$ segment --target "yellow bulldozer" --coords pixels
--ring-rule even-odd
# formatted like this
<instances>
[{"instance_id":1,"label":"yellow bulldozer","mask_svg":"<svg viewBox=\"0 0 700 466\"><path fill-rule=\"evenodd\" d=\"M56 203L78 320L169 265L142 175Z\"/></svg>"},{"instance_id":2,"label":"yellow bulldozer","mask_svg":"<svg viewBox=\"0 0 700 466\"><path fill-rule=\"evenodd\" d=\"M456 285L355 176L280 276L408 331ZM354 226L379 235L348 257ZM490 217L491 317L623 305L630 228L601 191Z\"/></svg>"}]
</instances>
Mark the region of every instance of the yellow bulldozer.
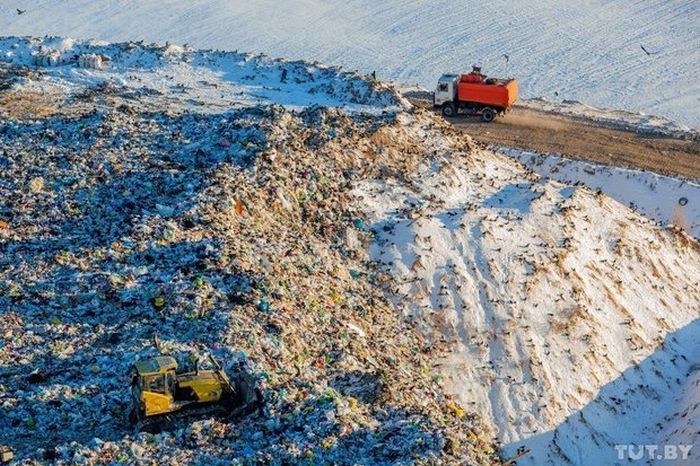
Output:
<instances>
[{"instance_id":1,"label":"yellow bulldozer","mask_svg":"<svg viewBox=\"0 0 700 466\"><path fill-rule=\"evenodd\" d=\"M237 371L231 379L213 357L209 356L205 362L208 368L201 368L199 358L194 358L190 370L178 373L178 362L173 356L159 356L154 358L137 361L131 369L132 404L129 416L130 421L142 428L175 417L220 413L230 416L249 414L262 405L262 395L256 387L253 376L244 370Z\"/></svg>"}]
</instances>

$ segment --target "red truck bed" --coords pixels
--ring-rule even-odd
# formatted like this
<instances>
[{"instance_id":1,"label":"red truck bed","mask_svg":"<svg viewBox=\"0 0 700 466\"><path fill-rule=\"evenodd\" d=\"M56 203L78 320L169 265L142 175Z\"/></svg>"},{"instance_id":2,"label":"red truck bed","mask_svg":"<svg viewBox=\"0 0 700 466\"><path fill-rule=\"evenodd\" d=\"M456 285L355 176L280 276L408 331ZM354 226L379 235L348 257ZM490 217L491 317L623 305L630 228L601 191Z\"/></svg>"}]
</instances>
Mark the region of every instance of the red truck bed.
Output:
<instances>
[{"instance_id":1,"label":"red truck bed","mask_svg":"<svg viewBox=\"0 0 700 466\"><path fill-rule=\"evenodd\" d=\"M462 102L472 102L480 104L492 106L498 109L506 109L512 105L517 99L518 95L518 82L514 79L505 80L499 79L488 79L489 85L486 81L476 82L471 82L470 75L463 75L458 84L458 100Z\"/></svg>"}]
</instances>

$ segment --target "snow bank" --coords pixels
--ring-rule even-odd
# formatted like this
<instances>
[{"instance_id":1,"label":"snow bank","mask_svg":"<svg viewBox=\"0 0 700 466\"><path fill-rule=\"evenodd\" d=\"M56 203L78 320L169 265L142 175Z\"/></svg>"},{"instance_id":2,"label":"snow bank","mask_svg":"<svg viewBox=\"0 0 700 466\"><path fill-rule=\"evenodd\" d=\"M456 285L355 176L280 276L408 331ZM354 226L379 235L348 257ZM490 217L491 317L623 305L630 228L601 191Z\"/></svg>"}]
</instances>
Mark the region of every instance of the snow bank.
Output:
<instances>
[{"instance_id":1,"label":"snow bank","mask_svg":"<svg viewBox=\"0 0 700 466\"><path fill-rule=\"evenodd\" d=\"M439 345L441 341L453 348L450 355L436 365L459 400L486 416L497 427L508 457L522 446L533 451L517 464L599 466L616 454L615 443L654 443L659 440L656 423L663 424L688 403L674 401L688 384L687 372L698 360L694 339L697 334L697 272L700 260L698 243L679 230L665 230L602 193L541 177L500 154L487 150L461 148L457 138L442 137L428 131L424 145L431 154L410 174L366 182L357 188L376 238L370 253L385 275L387 293L408 319Z\"/></svg>"},{"instance_id":2,"label":"snow bank","mask_svg":"<svg viewBox=\"0 0 700 466\"><path fill-rule=\"evenodd\" d=\"M599 190L621 203L629 206L651 219L664 224L674 224L684 229L696 238L700 238L700 185L695 182L656 174L652 172L609 166L547 154L547 155L507 148L498 148L499 151L516 159L532 170L543 176L566 183L575 184L582 183L595 190Z\"/></svg>"},{"instance_id":3,"label":"snow bank","mask_svg":"<svg viewBox=\"0 0 700 466\"><path fill-rule=\"evenodd\" d=\"M231 107L264 104L276 104L292 109L299 109L313 105L343 107L349 110L370 112L395 111L408 105L403 98L391 87L355 72L344 71L339 68L299 61L290 61L259 55L214 51L201 51L169 44L164 45L130 42L113 44L92 40L80 41L58 37L30 38L7 37L0 39L0 60L13 65L39 68L45 74L45 87L56 86L64 89L83 90L87 86L115 86L147 94L154 98L158 95L182 107L221 111Z\"/></svg>"},{"instance_id":4,"label":"snow bank","mask_svg":"<svg viewBox=\"0 0 700 466\"><path fill-rule=\"evenodd\" d=\"M524 99L519 101L517 105L546 112L563 114L583 120L591 121L609 127L646 134L655 134L681 138L700 138L700 131L680 123L672 121L667 118L640 113L604 108L597 108L580 101L566 100L559 102L551 101L545 98L537 98L533 99Z\"/></svg>"},{"instance_id":5,"label":"snow bank","mask_svg":"<svg viewBox=\"0 0 700 466\"><path fill-rule=\"evenodd\" d=\"M670 404L675 407L675 411L666 418L667 423L661 426L657 444L664 445L693 445L688 457L688 464L700 464L700 452L698 448L700 441L700 367L696 364L690 368L690 376L685 379L685 383L677 396L678 390L673 391L674 397ZM677 460L660 463L666 465L678 464ZM697 339L698 332L700 329L696 328L693 338Z\"/></svg>"}]
</instances>

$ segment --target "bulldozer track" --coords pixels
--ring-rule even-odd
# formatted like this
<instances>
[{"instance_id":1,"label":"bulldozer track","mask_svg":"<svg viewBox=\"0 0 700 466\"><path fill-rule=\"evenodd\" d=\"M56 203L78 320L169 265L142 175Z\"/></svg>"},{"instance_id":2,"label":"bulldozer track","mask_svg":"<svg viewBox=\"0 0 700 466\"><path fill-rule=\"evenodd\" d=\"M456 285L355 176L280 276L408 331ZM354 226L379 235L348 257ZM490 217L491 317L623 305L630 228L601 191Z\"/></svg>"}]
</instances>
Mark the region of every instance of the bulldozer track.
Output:
<instances>
[{"instance_id":1,"label":"bulldozer track","mask_svg":"<svg viewBox=\"0 0 700 466\"><path fill-rule=\"evenodd\" d=\"M227 419L232 415L222 406L214 403L213 405L201 406L185 409L166 414L144 418L135 424L135 430L139 432L158 433L165 430L171 430L180 427L184 423L188 424L194 421L210 418Z\"/></svg>"}]
</instances>

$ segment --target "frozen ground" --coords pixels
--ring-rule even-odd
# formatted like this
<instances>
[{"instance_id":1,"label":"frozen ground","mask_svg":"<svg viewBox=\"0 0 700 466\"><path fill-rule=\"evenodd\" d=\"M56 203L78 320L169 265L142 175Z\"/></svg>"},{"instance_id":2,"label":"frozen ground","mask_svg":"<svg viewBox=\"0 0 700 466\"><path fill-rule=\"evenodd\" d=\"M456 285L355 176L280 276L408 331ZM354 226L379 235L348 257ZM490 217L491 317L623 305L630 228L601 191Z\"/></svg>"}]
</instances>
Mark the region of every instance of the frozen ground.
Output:
<instances>
[{"instance_id":1,"label":"frozen ground","mask_svg":"<svg viewBox=\"0 0 700 466\"><path fill-rule=\"evenodd\" d=\"M591 466L625 464L617 461L616 444L684 443L697 437L693 432L695 407L698 319L698 244L682 232L665 230L602 193L543 178L520 167L505 156L485 149L463 153L451 151L451 144L437 138L431 148L436 156L422 162L414 176L370 181L358 187L357 194L363 201L377 237L370 254L393 280L387 292L407 317L436 341L450 342L454 351L439 364L452 391L466 404L493 421L508 457L524 446L532 452L517 464L536 466ZM561 171L577 171L564 164ZM611 179L608 185L615 186L621 180ZM634 188L645 191L643 182Z\"/></svg>"},{"instance_id":2,"label":"frozen ground","mask_svg":"<svg viewBox=\"0 0 700 466\"><path fill-rule=\"evenodd\" d=\"M379 2L364 0L345 1L301 0L285 1L263 0L252 2L221 0L182 1L124 0L111 2L90 0L7 0L0 15L0 33L10 35L59 35L88 38L95 37L116 41L143 38L148 41L189 43L197 47L254 50L274 55L335 63L366 72L377 71L380 78L404 84L419 84L431 89L440 73L482 63L488 73L519 76L524 97L545 97L551 100L576 99L601 108L613 108L664 116L696 128L700 123L700 81L697 74L700 67L700 5L694 0L594 0L583 2L548 0L534 3L526 0L460 1L395 0ZM15 8L28 10L18 17Z\"/></svg>"},{"instance_id":3,"label":"frozen ground","mask_svg":"<svg viewBox=\"0 0 700 466\"><path fill-rule=\"evenodd\" d=\"M546 155L506 148L499 150L518 160L526 166L541 175L566 183L582 183L593 189L599 189L622 204L629 206L651 219L666 224L672 223L682 228L698 239L700 235L700 186L696 182L659 175L652 172L621 168L581 161L550 154Z\"/></svg>"}]
</instances>

